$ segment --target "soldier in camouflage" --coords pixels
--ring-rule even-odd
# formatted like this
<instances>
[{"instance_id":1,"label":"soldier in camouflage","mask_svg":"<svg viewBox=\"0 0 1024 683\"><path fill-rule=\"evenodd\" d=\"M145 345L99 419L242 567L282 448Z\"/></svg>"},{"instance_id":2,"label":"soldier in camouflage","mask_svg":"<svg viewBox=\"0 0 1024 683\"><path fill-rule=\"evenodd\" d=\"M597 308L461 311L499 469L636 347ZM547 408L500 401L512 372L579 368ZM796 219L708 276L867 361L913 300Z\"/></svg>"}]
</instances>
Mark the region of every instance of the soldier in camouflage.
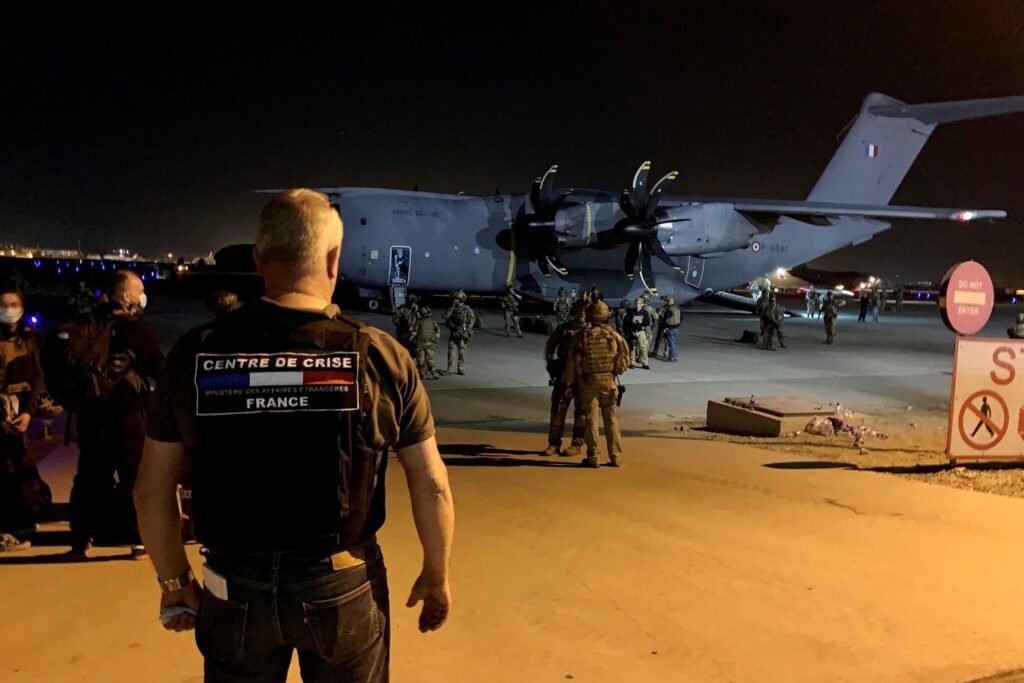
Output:
<instances>
[{"instance_id":1,"label":"soldier in camouflage","mask_svg":"<svg viewBox=\"0 0 1024 683\"><path fill-rule=\"evenodd\" d=\"M644 369L650 369L648 358L648 344L649 340L648 331L652 325L651 318L646 308L642 297L638 297L635 302L635 308L629 310L624 321L625 338L628 340L631 357L633 365L639 365Z\"/></svg>"},{"instance_id":2,"label":"soldier in camouflage","mask_svg":"<svg viewBox=\"0 0 1024 683\"><path fill-rule=\"evenodd\" d=\"M410 295L406 302L396 309L392 317L392 322L395 328L395 337L410 353L414 358L416 351L416 336L419 320L419 298L415 295Z\"/></svg>"},{"instance_id":3,"label":"soldier in camouflage","mask_svg":"<svg viewBox=\"0 0 1024 683\"><path fill-rule=\"evenodd\" d=\"M627 299L621 299L618 309L615 312L615 328L618 333L624 336L626 335L625 326L625 320L629 312L631 302Z\"/></svg>"},{"instance_id":4,"label":"soldier in camouflage","mask_svg":"<svg viewBox=\"0 0 1024 683\"><path fill-rule=\"evenodd\" d=\"M567 296L564 288L559 288L557 297L553 305L554 315L555 313L556 326L568 323L572 317L571 312L572 305Z\"/></svg>"},{"instance_id":5,"label":"soldier in camouflage","mask_svg":"<svg viewBox=\"0 0 1024 683\"><path fill-rule=\"evenodd\" d=\"M439 326L431 318L432 311L429 306L423 305L420 309L420 318L416 335L415 360L421 379L428 380L437 379L438 375L434 365L434 358L440 335Z\"/></svg>"},{"instance_id":6,"label":"soldier in camouflage","mask_svg":"<svg viewBox=\"0 0 1024 683\"><path fill-rule=\"evenodd\" d=\"M500 301L503 312L506 334L507 337L511 337L513 333L520 338L523 337L518 316L519 310L519 304L522 298L519 294L514 291L513 285L510 283L506 285L506 294L502 297Z\"/></svg>"},{"instance_id":7,"label":"soldier in camouflage","mask_svg":"<svg viewBox=\"0 0 1024 683\"><path fill-rule=\"evenodd\" d=\"M541 455L546 456L562 455L568 457L579 457L582 453L584 441L585 417L581 410L580 400L573 398L571 386L565 383L565 368L568 349L574 339L587 327L586 318L586 310L580 305L573 309L573 317L571 321L558 326L548 338L545 347L545 360L552 387L548 445ZM572 440L566 451L561 451L561 444L564 433L566 417L570 403L574 403Z\"/></svg>"},{"instance_id":8,"label":"soldier in camouflage","mask_svg":"<svg viewBox=\"0 0 1024 683\"><path fill-rule=\"evenodd\" d=\"M585 439L587 454L582 464L588 467L598 467L598 410L603 418L606 443L611 466L620 467L622 455L621 437L616 408L619 398L618 376L625 372L629 365L629 350L624 338L606 325L609 315L609 308L602 302L596 302L588 308L588 321L591 325L574 337L569 346L566 364L565 382L576 397L586 417Z\"/></svg>"},{"instance_id":9,"label":"soldier in camouflage","mask_svg":"<svg viewBox=\"0 0 1024 683\"><path fill-rule=\"evenodd\" d=\"M466 303L466 294L460 290L454 293L452 303L443 315L443 319L449 331L448 361L447 374L453 374L464 375L464 363L465 349L472 337L476 321L476 316L474 312Z\"/></svg>"}]
</instances>

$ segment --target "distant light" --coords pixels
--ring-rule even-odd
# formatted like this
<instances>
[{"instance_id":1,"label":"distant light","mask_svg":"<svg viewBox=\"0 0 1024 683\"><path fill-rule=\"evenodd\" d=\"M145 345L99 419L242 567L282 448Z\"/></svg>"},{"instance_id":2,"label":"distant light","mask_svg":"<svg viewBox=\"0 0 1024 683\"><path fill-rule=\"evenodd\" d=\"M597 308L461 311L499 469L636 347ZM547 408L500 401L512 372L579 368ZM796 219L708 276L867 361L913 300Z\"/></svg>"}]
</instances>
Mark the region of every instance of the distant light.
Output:
<instances>
[{"instance_id":1,"label":"distant light","mask_svg":"<svg viewBox=\"0 0 1024 683\"><path fill-rule=\"evenodd\" d=\"M1017 297L1015 296L1011 298L1011 302L1012 304L1016 304L1017 302Z\"/></svg>"},{"instance_id":2,"label":"distant light","mask_svg":"<svg viewBox=\"0 0 1024 683\"><path fill-rule=\"evenodd\" d=\"M845 288L843 284L839 284L837 285L836 285L835 289L839 291L843 291Z\"/></svg>"},{"instance_id":3,"label":"distant light","mask_svg":"<svg viewBox=\"0 0 1024 683\"><path fill-rule=\"evenodd\" d=\"M961 211L956 214L956 219L960 222L968 222L977 217L977 213L973 211Z\"/></svg>"},{"instance_id":4,"label":"distant light","mask_svg":"<svg viewBox=\"0 0 1024 683\"><path fill-rule=\"evenodd\" d=\"M860 288L862 289L866 287L866 283L865 282L861 282L859 285Z\"/></svg>"},{"instance_id":5,"label":"distant light","mask_svg":"<svg viewBox=\"0 0 1024 683\"><path fill-rule=\"evenodd\" d=\"M167 258L170 259L174 258L173 257L173 253L169 252L167 254Z\"/></svg>"},{"instance_id":6,"label":"distant light","mask_svg":"<svg viewBox=\"0 0 1024 683\"><path fill-rule=\"evenodd\" d=\"M57 274L61 274L62 273L62 269L58 266L56 270Z\"/></svg>"},{"instance_id":7,"label":"distant light","mask_svg":"<svg viewBox=\"0 0 1024 683\"><path fill-rule=\"evenodd\" d=\"M76 265L74 268L74 270L76 273L80 272L80 267Z\"/></svg>"},{"instance_id":8,"label":"distant light","mask_svg":"<svg viewBox=\"0 0 1024 683\"><path fill-rule=\"evenodd\" d=\"M926 293L925 298L926 296L926 299L930 300L931 295L930 293Z\"/></svg>"},{"instance_id":9,"label":"distant light","mask_svg":"<svg viewBox=\"0 0 1024 683\"><path fill-rule=\"evenodd\" d=\"M141 276L141 278L144 282L147 278L147 274L143 273Z\"/></svg>"},{"instance_id":10,"label":"distant light","mask_svg":"<svg viewBox=\"0 0 1024 683\"><path fill-rule=\"evenodd\" d=\"M781 267L779 267L776 271L776 275L780 277L784 277L786 273L785 269Z\"/></svg>"},{"instance_id":11,"label":"distant light","mask_svg":"<svg viewBox=\"0 0 1024 683\"><path fill-rule=\"evenodd\" d=\"M34 326L38 325L39 321L38 317L34 315L31 315L29 319L31 324Z\"/></svg>"},{"instance_id":12,"label":"distant light","mask_svg":"<svg viewBox=\"0 0 1024 683\"><path fill-rule=\"evenodd\" d=\"M869 278L869 282L872 284L874 284L876 282L876 278L874 276L870 276Z\"/></svg>"}]
</instances>

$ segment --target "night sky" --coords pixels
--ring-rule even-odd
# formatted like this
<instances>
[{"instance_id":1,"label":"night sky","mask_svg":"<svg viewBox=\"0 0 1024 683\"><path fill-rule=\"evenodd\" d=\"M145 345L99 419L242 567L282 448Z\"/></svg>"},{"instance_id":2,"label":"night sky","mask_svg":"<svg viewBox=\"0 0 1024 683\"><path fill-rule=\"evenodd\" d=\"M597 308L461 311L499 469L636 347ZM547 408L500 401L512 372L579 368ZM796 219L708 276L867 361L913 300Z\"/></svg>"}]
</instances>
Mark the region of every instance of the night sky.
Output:
<instances>
[{"instance_id":1,"label":"night sky","mask_svg":"<svg viewBox=\"0 0 1024 683\"><path fill-rule=\"evenodd\" d=\"M262 199L250 192L258 187L377 186L474 193L527 191L532 178L558 162L561 186L622 188L642 159L651 158L657 175L678 167L677 193L803 199L835 149L836 137L869 91L878 90L911 103L1024 93L1024 0L888 0L884 2L560 3L477 4L472 11L411 10L381 3L354 15L343 2L303 14L279 3L274 10L163 15L126 13L6 15L2 35L3 94L0 98L0 242L199 252L250 239ZM818 267L865 270L903 279L938 278L952 262L971 256L988 265L997 281L1024 281L1024 115L939 126L894 199L894 203L1007 209L1012 217L997 224L902 223L868 244L820 259Z\"/></svg>"}]
</instances>

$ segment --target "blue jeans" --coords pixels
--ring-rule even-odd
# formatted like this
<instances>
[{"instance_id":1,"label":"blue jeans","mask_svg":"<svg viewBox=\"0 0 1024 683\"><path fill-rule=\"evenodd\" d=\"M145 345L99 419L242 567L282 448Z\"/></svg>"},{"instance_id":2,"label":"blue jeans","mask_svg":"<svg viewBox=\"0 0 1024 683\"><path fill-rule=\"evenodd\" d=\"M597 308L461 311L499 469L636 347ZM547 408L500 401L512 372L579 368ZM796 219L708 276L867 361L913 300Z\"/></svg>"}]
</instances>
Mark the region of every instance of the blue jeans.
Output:
<instances>
[{"instance_id":1,"label":"blue jeans","mask_svg":"<svg viewBox=\"0 0 1024 683\"><path fill-rule=\"evenodd\" d=\"M221 600L204 588L196 629L196 642L203 656L206 683L285 683L293 650L297 650L302 680L308 683L380 683L389 680L390 619L386 572L379 546L367 547L366 563L335 571L329 559L300 559L281 553L251 556L208 553L208 566L227 580L228 600Z\"/></svg>"},{"instance_id":2,"label":"blue jeans","mask_svg":"<svg viewBox=\"0 0 1024 683\"><path fill-rule=\"evenodd\" d=\"M668 327L665 333L668 349L668 360L673 361L677 360L676 341L678 331L678 327Z\"/></svg>"}]
</instances>

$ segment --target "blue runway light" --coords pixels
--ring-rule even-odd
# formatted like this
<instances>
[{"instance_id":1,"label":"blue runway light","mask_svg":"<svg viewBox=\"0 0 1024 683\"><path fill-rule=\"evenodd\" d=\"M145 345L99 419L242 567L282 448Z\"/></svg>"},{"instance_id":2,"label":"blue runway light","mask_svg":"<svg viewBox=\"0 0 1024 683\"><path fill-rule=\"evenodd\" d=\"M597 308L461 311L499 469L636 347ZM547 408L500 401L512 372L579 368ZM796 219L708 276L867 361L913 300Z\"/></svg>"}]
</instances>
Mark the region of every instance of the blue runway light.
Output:
<instances>
[{"instance_id":1,"label":"blue runway light","mask_svg":"<svg viewBox=\"0 0 1024 683\"><path fill-rule=\"evenodd\" d=\"M35 315L31 315L29 319L30 323L34 326L37 326L39 322L39 317Z\"/></svg>"}]
</instances>

